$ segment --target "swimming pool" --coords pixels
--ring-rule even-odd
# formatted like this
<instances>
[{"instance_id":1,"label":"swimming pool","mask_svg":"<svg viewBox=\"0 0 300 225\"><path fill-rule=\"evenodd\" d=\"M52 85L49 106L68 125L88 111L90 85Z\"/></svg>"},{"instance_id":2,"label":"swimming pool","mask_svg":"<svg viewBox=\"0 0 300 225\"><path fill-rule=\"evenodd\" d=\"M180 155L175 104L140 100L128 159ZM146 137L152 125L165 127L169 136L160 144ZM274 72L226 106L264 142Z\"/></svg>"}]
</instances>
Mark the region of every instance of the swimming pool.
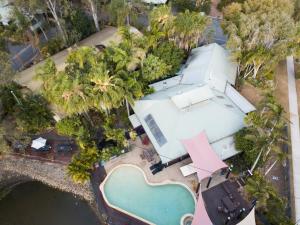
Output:
<instances>
[{"instance_id":1,"label":"swimming pool","mask_svg":"<svg viewBox=\"0 0 300 225\"><path fill-rule=\"evenodd\" d=\"M100 188L106 201L110 207L115 208L132 216L142 220L151 224L162 225L179 225L182 217L187 214L194 214L195 206L195 198L190 190L183 184L169 182L165 184L149 184L145 178L144 172L138 167L131 165L122 165L113 169L101 185Z\"/></svg>"}]
</instances>

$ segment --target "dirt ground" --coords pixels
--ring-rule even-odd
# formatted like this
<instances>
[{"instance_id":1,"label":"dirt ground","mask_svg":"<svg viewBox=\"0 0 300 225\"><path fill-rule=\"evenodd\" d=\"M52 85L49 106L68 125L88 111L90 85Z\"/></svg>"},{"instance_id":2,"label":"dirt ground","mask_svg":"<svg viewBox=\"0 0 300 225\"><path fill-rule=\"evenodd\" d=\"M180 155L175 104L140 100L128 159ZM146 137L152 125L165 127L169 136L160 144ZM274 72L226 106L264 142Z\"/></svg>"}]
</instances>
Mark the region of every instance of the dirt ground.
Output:
<instances>
[{"instance_id":1,"label":"dirt ground","mask_svg":"<svg viewBox=\"0 0 300 225\"><path fill-rule=\"evenodd\" d=\"M245 83L241 88L240 93L251 103L255 106L257 106L257 105L262 98L263 98L263 94L261 90L248 83Z\"/></svg>"},{"instance_id":2,"label":"dirt ground","mask_svg":"<svg viewBox=\"0 0 300 225\"><path fill-rule=\"evenodd\" d=\"M217 6L220 1L221 0L212 0L211 3L211 7L210 16L215 17L222 17L222 13L218 11Z\"/></svg>"}]
</instances>

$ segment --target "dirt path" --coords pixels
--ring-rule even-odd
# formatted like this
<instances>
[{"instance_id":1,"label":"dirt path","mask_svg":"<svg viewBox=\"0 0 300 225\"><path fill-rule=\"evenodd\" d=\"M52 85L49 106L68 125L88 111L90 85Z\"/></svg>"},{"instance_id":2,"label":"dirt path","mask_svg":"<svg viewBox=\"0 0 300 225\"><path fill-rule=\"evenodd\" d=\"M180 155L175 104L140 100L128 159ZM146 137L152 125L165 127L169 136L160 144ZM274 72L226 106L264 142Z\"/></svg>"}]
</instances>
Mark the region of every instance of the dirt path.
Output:
<instances>
[{"instance_id":1,"label":"dirt path","mask_svg":"<svg viewBox=\"0 0 300 225\"><path fill-rule=\"evenodd\" d=\"M222 14L219 10L218 12L217 6L220 0L212 0L211 3L211 5L210 16L215 17L222 17Z\"/></svg>"}]
</instances>

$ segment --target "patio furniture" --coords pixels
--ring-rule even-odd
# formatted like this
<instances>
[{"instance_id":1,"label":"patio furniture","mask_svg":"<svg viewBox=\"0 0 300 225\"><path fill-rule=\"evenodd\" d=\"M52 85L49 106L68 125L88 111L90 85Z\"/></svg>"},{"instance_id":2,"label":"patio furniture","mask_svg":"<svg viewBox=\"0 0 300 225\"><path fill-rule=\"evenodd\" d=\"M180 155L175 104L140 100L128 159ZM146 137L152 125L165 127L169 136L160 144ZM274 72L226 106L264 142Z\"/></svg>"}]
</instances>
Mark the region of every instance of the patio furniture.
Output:
<instances>
[{"instance_id":1,"label":"patio furniture","mask_svg":"<svg viewBox=\"0 0 300 225\"><path fill-rule=\"evenodd\" d=\"M38 150L46 145L47 140L44 138L40 137L32 141L31 148Z\"/></svg>"},{"instance_id":2,"label":"patio furniture","mask_svg":"<svg viewBox=\"0 0 300 225\"><path fill-rule=\"evenodd\" d=\"M58 144L56 148L56 152L60 153L58 152L65 152L63 153L67 152L71 152L73 150L71 145L69 144Z\"/></svg>"},{"instance_id":3,"label":"patio furniture","mask_svg":"<svg viewBox=\"0 0 300 225\"><path fill-rule=\"evenodd\" d=\"M191 163L182 167L180 167L181 173L182 173L184 177L191 175L197 172L197 168L195 167L193 163Z\"/></svg>"},{"instance_id":4,"label":"patio furniture","mask_svg":"<svg viewBox=\"0 0 300 225\"><path fill-rule=\"evenodd\" d=\"M229 211L229 212L233 212L236 208L234 204L228 196L226 196L221 199L221 200L224 205Z\"/></svg>"},{"instance_id":5,"label":"patio furniture","mask_svg":"<svg viewBox=\"0 0 300 225\"><path fill-rule=\"evenodd\" d=\"M158 166L162 164L162 161L158 161L160 162L154 164L149 167L150 170L153 170Z\"/></svg>"}]
</instances>

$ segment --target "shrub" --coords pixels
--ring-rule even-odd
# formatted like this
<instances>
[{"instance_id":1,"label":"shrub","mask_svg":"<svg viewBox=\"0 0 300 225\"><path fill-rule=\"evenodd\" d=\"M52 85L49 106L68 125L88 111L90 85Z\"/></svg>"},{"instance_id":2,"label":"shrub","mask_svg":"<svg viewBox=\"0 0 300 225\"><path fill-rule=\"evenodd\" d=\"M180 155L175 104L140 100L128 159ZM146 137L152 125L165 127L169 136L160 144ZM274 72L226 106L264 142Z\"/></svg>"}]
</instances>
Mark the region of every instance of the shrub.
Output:
<instances>
[{"instance_id":1,"label":"shrub","mask_svg":"<svg viewBox=\"0 0 300 225\"><path fill-rule=\"evenodd\" d=\"M48 109L48 104L47 102L42 96L38 95L28 95L22 99L22 103L16 112L16 117L18 126L23 130L27 131L25 132L35 133L39 131L42 131L47 128L51 127L54 121L53 120L53 114L49 108Z\"/></svg>"},{"instance_id":2,"label":"shrub","mask_svg":"<svg viewBox=\"0 0 300 225\"><path fill-rule=\"evenodd\" d=\"M163 60L158 57L151 54L149 54L143 63L143 69L142 67L143 77L144 79L150 82L156 80L158 80L167 76L171 67L172 66L167 65Z\"/></svg>"},{"instance_id":3,"label":"shrub","mask_svg":"<svg viewBox=\"0 0 300 225\"><path fill-rule=\"evenodd\" d=\"M73 9L69 17L70 25L70 31L74 31L78 34L79 40L80 40L87 37L92 33L96 31L95 30L94 24L90 18L81 10L79 9L75 9L74 11Z\"/></svg>"},{"instance_id":4,"label":"shrub","mask_svg":"<svg viewBox=\"0 0 300 225\"><path fill-rule=\"evenodd\" d=\"M119 147L113 146L111 147L103 148L101 151L101 160L106 161L108 161L111 157L120 155L121 153L121 149Z\"/></svg>"},{"instance_id":5,"label":"shrub","mask_svg":"<svg viewBox=\"0 0 300 225\"><path fill-rule=\"evenodd\" d=\"M74 156L73 157L71 162L68 166L68 175L72 178L75 183L81 183L81 184L85 183L90 179L90 175L94 167L94 164L100 160L100 156L99 152L95 146L94 145L92 146L83 146L83 147L80 151L80 153Z\"/></svg>"},{"instance_id":6,"label":"shrub","mask_svg":"<svg viewBox=\"0 0 300 225\"><path fill-rule=\"evenodd\" d=\"M12 82L0 88L0 98L2 106L3 113L5 114L9 114L14 112L15 110L15 106L17 105L17 99L18 99L22 99L21 90L21 86L17 84ZM14 96L14 95L18 98L16 99ZM10 92L13 91L13 94Z\"/></svg>"},{"instance_id":7,"label":"shrub","mask_svg":"<svg viewBox=\"0 0 300 225\"><path fill-rule=\"evenodd\" d=\"M238 3L242 3L246 0L222 0L218 3L217 7L219 11L222 11L223 8L230 4L235 2Z\"/></svg>"},{"instance_id":8,"label":"shrub","mask_svg":"<svg viewBox=\"0 0 300 225\"><path fill-rule=\"evenodd\" d=\"M64 47L63 40L61 38L57 37L50 40L41 48L41 54L46 58L55 54L62 50Z\"/></svg>"},{"instance_id":9,"label":"shrub","mask_svg":"<svg viewBox=\"0 0 300 225\"><path fill-rule=\"evenodd\" d=\"M74 115L69 117L64 118L57 123L56 124L56 128L59 134L65 135L76 138L78 140L85 140L89 139L90 135L88 130L84 123L82 121L81 117L78 115Z\"/></svg>"},{"instance_id":10,"label":"shrub","mask_svg":"<svg viewBox=\"0 0 300 225\"><path fill-rule=\"evenodd\" d=\"M176 73L180 68L181 64L183 61L185 57L185 51L177 47L174 43L170 42L167 41L160 44L153 50L153 55L158 57L168 65L171 66L170 71L169 73L172 75Z\"/></svg>"},{"instance_id":11,"label":"shrub","mask_svg":"<svg viewBox=\"0 0 300 225\"><path fill-rule=\"evenodd\" d=\"M192 11L205 12L207 15L210 12L211 0L172 0L172 6L174 6L178 12L183 12L186 10Z\"/></svg>"}]
</instances>

